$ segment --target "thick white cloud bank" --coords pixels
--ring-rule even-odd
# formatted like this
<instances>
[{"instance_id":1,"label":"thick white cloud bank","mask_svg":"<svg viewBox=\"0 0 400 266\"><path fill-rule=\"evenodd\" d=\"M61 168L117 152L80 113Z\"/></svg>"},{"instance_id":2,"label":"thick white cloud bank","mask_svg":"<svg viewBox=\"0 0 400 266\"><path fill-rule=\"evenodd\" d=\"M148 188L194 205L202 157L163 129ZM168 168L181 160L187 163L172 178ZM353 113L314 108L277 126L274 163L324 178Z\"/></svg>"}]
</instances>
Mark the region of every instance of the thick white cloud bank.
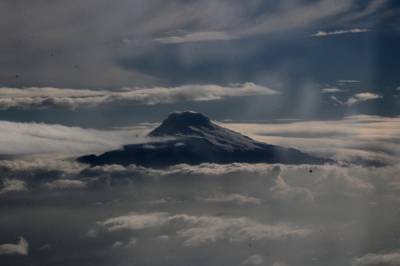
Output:
<instances>
[{"instance_id":1,"label":"thick white cloud bank","mask_svg":"<svg viewBox=\"0 0 400 266\"><path fill-rule=\"evenodd\" d=\"M73 155L94 152L104 151L121 147L121 145L131 143L146 141L146 138L143 137L143 131L141 127L135 128L131 128L128 130L101 130L87 129L76 127L70 127L61 125L34 123L21 123L4 121L0 121L0 155L24 155L47 154Z\"/></svg>"},{"instance_id":2,"label":"thick white cloud bank","mask_svg":"<svg viewBox=\"0 0 400 266\"><path fill-rule=\"evenodd\" d=\"M358 116L351 116L342 120L324 121L300 121L288 123L224 123L223 126L241 132L261 141L279 145L296 147L302 150L345 161L356 161L390 163L395 163L399 162L400 148L399 136L400 128L400 117L395 117L391 118L374 116L360 115Z\"/></svg>"},{"instance_id":3,"label":"thick white cloud bank","mask_svg":"<svg viewBox=\"0 0 400 266\"><path fill-rule=\"evenodd\" d=\"M108 90L68 89L48 87L10 88L4 87L0 89L0 109L8 109L12 108L19 109L35 109L58 108L65 108L74 109L80 107L88 108L108 104L131 104L148 105L172 103L184 101L205 101L220 100L224 98L231 97L262 95L271 95L279 93L269 88L248 82L249 83L235 84L230 86L208 85L188 85L170 88L164 87L144 88L125 88L115 91Z\"/></svg>"}]
</instances>

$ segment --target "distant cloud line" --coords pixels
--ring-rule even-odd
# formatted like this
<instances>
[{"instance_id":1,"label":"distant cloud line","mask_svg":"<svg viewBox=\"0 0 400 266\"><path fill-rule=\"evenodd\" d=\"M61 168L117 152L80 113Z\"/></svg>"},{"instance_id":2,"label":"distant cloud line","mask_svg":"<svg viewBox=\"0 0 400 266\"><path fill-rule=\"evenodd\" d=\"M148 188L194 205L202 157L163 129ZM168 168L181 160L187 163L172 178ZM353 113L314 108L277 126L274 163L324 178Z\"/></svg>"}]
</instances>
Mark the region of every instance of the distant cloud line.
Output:
<instances>
[{"instance_id":1,"label":"distant cloud line","mask_svg":"<svg viewBox=\"0 0 400 266\"><path fill-rule=\"evenodd\" d=\"M279 93L269 88L249 82L241 84L234 84L226 86L214 85L187 85L169 88L165 87L157 87L145 89L125 88L118 90L103 90L75 89L47 87L11 88L4 87L0 89L0 109L36 109L59 108L66 108L73 109L81 107L93 107L106 104L127 104L148 105L163 104L187 101L206 101L219 100L230 97L265 95L271 95Z\"/></svg>"},{"instance_id":2,"label":"distant cloud line","mask_svg":"<svg viewBox=\"0 0 400 266\"><path fill-rule=\"evenodd\" d=\"M321 92L325 94L333 93L337 93L342 92L345 90L335 87L329 87L321 89Z\"/></svg>"},{"instance_id":3,"label":"distant cloud line","mask_svg":"<svg viewBox=\"0 0 400 266\"><path fill-rule=\"evenodd\" d=\"M0 255L28 255L28 251L29 245L27 241L22 237L20 237L19 242L15 244L10 243L2 244L0 246Z\"/></svg>"},{"instance_id":4,"label":"distant cloud line","mask_svg":"<svg viewBox=\"0 0 400 266\"><path fill-rule=\"evenodd\" d=\"M363 33L371 31L369 29L359 28L356 28L352 29L343 30L327 31L319 31L311 36L316 37L322 37L334 35L348 34L353 33Z\"/></svg>"},{"instance_id":5,"label":"distant cloud line","mask_svg":"<svg viewBox=\"0 0 400 266\"><path fill-rule=\"evenodd\" d=\"M381 95L369 92L362 92L356 94L344 101L339 100L337 97L333 96L331 96L331 99L337 103L341 105L347 106L350 107L361 102L362 102L379 99L383 97Z\"/></svg>"}]
</instances>

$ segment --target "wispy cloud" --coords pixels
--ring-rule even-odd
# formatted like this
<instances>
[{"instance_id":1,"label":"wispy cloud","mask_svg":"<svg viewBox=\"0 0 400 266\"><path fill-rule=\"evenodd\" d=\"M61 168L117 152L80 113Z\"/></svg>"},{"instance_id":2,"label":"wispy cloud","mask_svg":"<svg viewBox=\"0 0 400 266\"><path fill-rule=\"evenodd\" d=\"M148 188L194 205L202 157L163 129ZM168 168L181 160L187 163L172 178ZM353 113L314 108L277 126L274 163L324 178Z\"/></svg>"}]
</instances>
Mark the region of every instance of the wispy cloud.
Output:
<instances>
[{"instance_id":1,"label":"wispy cloud","mask_svg":"<svg viewBox=\"0 0 400 266\"><path fill-rule=\"evenodd\" d=\"M194 31L180 35L173 35L155 38L155 41L163 43L178 43L223 40L227 40L272 33L284 30L291 30L303 28L328 17L340 14L350 9L352 5L352 1L337 0L333 6L331 1L321 0L306 5L297 3L287 3L283 5L278 5L274 12L267 12L263 15L257 16L251 14L257 13L259 8L264 8L259 4L254 4L248 7L247 12L241 9L235 10L239 13L235 17L227 16L224 22L219 22L220 27L216 28L204 21L204 24L209 26L207 30ZM207 17L210 12L208 8L201 19L214 21L216 18ZM222 23L223 27L220 26Z\"/></svg>"},{"instance_id":2,"label":"wispy cloud","mask_svg":"<svg viewBox=\"0 0 400 266\"><path fill-rule=\"evenodd\" d=\"M7 179L3 180L3 186L0 190L0 194L3 194L13 192L27 191L27 187L25 182L23 180L13 179Z\"/></svg>"},{"instance_id":3,"label":"wispy cloud","mask_svg":"<svg viewBox=\"0 0 400 266\"><path fill-rule=\"evenodd\" d=\"M221 32L192 32L194 33L189 33L181 35L177 35L165 37L156 38L155 40L161 43L168 43L172 44L181 43L193 42L206 41L230 40L233 39L238 38L238 36L227 34L229 33Z\"/></svg>"},{"instance_id":4,"label":"wispy cloud","mask_svg":"<svg viewBox=\"0 0 400 266\"><path fill-rule=\"evenodd\" d=\"M351 83L349 84L354 83L360 83L360 81L358 80L345 79L343 80L338 80L337 83L340 84L346 84Z\"/></svg>"},{"instance_id":5,"label":"wispy cloud","mask_svg":"<svg viewBox=\"0 0 400 266\"><path fill-rule=\"evenodd\" d=\"M22 237L20 237L19 242L16 244L8 244L10 243L0 245L0 255L28 255L28 251L29 245L27 241Z\"/></svg>"},{"instance_id":6,"label":"wispy cloud","mask_svg":"<svg viewBox=\"0 0 400 266\"><path fill-rule=\"evenodd\" d=\"M143 129L130 128L129 130L105 130L85 129L77 127L71 127L59 125L32 123L24 123L0 121L0 154L14 156L22 155L45 154L62 154L71 156L88 152L98 152L121 147L124 144L147 141L143 134Z\"/></svg>"},{"instance_id":7,"label":"wispy cloud","mask_svg":"<svg viewBox=\"0 0 400 266\"><path fill-rule=\"evenodd\" d=\"M358 93L349 98L345 101L342 101L337 98L338 97L332 96L331 95L331 99L337 103L341 105L347 106L350 107L361 102L369 101L379 99L383 97L381 95L369 92L361 92L363 93Z\"/></svg>"},{"instance_id":8,"label":"wispy cloud","mask_svg":"<svg viewBox=\"0 0 400 266\"><path fill-rule=\"evenodd\" d=\"M99 230L104 230L110 232L125 230L132 230L136 231L150 228L175 227L180 228L176 233L178 237L183 238L185 246L197 246L215 242L219 240L228 240L233 242L264 240L264 239L275 240L290 238L298 238L305 237L313 231L306 228L300 228L291 226L284 224L266 224L244 217L233 218L229 217L207 216L197 216L186 214L171 214L163 212L158 213L130 214L123 216L113 217L97 223L100 227Z\"/></svg>"},{"instance_id":9,"label":"wispy cloud","mask_svg":"<svg viewBox=\"0 0 400 266\"><path fill-rule=\"evenodd\" d=\"M44 188L45 187L51 190L56 190L75 189L80 189L85 188L87 184L84 181L80 180L63 179L59 179L44 184Z\"/></svg>"},{"instance_id":10,"label":"wispy cloud","mask_svg":"<svg viewBox=\"0 0 400 266\"><path fill-rule=\"evenodd\" d=\"M365 92L361 93L358 93L351 97L346 101L346 105L351 106L360 102L368 101L382 98L382 96L381 95L369 92Z\"/></svg>"},{"instance_id":11,"label":"wispy cloud","mask_svg":"<svg viewBox=\"0 0 400 266\"><path fill-rule=\"evenodd\" d=\"M261 200L257 198L249 196L238 194L223 194L221 195L217 195L209 197L200 197L197 199L204 202L213 203L230 203L239 205L243 205L252 204L257 205L261 203Z\"/></svg>"},{"instance_id":12,"label":"wispy cloud","mask_svg":"<svg viewBox=\"0 0 400 266\"><path fill-rule=\"evenodd\" d=\"M252 255L242 262L242 265L260 265L264 263L264 257L259 254L256 254Z\"/></svg>"},{"instance_id":13,"label":"wispy cloud","mask_svg":"<svg viewBox=\"0 0 400 266\"><path fill-rule=\"evenodd\" d=\"M299 201L309 202L313 201L313 196L310 190L300 187L293 187L288 184L287 183L282 176L279 175L276 179L275 182L275 186L271 187L270 190L272 197L278 200Z\"/></svg>"},{"instance_id":14,"label":"wispy cloud","mask_svg":"<svg viewBox=\"0 0 400 266\"><path fill-rule=\"evenodd\" d=\"M325 88L321 89L321 92L327 94L331 93L335 93L344 92L344 90L336 87L327 87L329 88Z\"/></svg>"},{"instance_id":15,"label":"wispy cloud","mask_svg":"<svg viewBox=\"0 0 400 266\"><path fill-rule=\"evenodd\" d=\"M380 265L391 265L395 266L396 265L400 265L400 253L398 252L394 252L390 253L376 254L373 253L367 254L354 260L353 265L356 266Z\"/></svg>"},{"instance_id":16,"label":"wispy cloud","mask_svg":"<svg viewBox=\"0 0 400 266\"><path fill-rule=\"evenodd\" d=\"M362 33L371 31L368 29L359 28L355 28L353 29L349 29L330 31L319 31L311 36L318 37L322 37L334 35L348 34L355 33Z\"/></svg>"},{"instance_id":17,"label":"wispy cloud","mask_svg":"<svg viewBox=\"0 0 400 266\"><path fill-rule=\"evenodd\" d=\"M279 93L269 88L248 82L249 83L235 84L229 86L209 85L188 85L170 88L166 87L157 87L144 89L124 88L120 90L114 91L109 90L67 89L48 87L14 88L0 88L0 109L9 109L13 108L20 109L71 108L72 109L80 107L93 107L106 104L127 104L150 105L172 103L186 101L205 101L220 100L229 97L251 96L258 95L271 95Z\"/></svg>"}]
</instances>

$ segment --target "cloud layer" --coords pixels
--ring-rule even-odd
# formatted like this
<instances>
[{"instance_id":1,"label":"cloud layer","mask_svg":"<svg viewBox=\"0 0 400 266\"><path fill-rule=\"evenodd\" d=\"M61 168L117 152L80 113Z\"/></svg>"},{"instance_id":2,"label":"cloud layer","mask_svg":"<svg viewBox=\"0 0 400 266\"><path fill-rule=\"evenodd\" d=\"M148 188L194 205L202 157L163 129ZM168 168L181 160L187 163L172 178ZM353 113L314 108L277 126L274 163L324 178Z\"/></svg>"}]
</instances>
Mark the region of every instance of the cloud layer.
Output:
<instances>
[{"instance_id":1,"label":"cloud layer","mask_svg":"<svg viewBox=\"0 0 400 266\"><path fill-rule=\"evenodd\" d=\"M0 247L0 255L28 255L28 251L29 245L27 241L22 237L20 237L19 242L16 244L1 244Z\"/></svg>"},{"instance_id":2,"label":"cloud layer","mask_svg":"<svg viewBox=\"0 0 400 266\"><path fill-rule=\"evenodd\" d=\"M399 121L399 117L389 118L374 116L359 115L361 116L351 116L342 120L322 121L304 121L284 123L261 123L257 124L251 123L225 123L224 126L251 136L256 139L266 142L286 146L291 146L327 157L331 157L341 160L357 162L368 162L397 163L400 152L400 147L398 143Z\"/></svg>"},{"instance_id":3,"label":"cloud layer","mask_svg":"<svg viewBox=\"0 0 400 266\"><path fill-rule=\"evenodd\" d=\"M0 155L5 156L38 155L39 154L56 154L66 156L104 151L121 147L124 144L148 141L144 135L146 131L141 126L118 130L103 130L87 129L76 127L70 127L61 125L57 125L36 123L23 123L0 121Z\"/></svg>"},{"instance_id":4,"label":"cloud layer","mask_svg":"<svg viewBox=\"0 0 400 266\"><path fill-rule=\"evenodd\" d=\"M350 107L354 105L362 102L374 100L382 98L382 96L378 94L369 92L363 92L355 94L349 98L345 101L344 102L340 100L334 96L331 96L331 99L337 103L341 105L347 106Z\"/></svg>"},{"instance_id":5,"label":"cloud layer","mask_svg":"<svg viewBox=\"0 0 400 266\"><path fill-rule=\"evenodd\" d=\"M391 265L395 266L396 265L400 265L400 253L396 252L392 252L394 253L378 254L367 254L359 258L355 259L353 265L357 266L376 265Z\"/></svg>"},{"instance_id":6,"label":"cloud layer","mask_svg":"<svg viewBox=\"0 0 400 266\"><path fill-rule=\"evenodd\" d=\"M398 144L399 118L395 117L391 118L361 115L348 117L342 120L322 121L316 121L268 123L221 123L221 125L244 134L261 141L288 147L293 147L325 157L342 160L347 162L389 164L396 163L400 148ZM30 123L21 123L0 121L0 154L5 158L11 158L15 156L31 155L74 156L91 153L98 153L113 149L117 149L123 145L151 141L162 141L162 139L146 137L146 134L157 124L143 124L130 127L111 130L99 130L48 124Z\"/></svg>"},{"instance_id":7,"label":"cloud layer","mask_svg":"<svg viewBox=\"0 0 400 266\"><path fill-rule=\"evenodd\" d=\"M80 107L87 108L107 104L132 104L147 105L164 104L185 101L206 101L219 100L228 97L232 97L262 95L270 95L277 94L277 92L269 88L257 85L253 83L245 83L230 86L208 85L187 85L173 88L159 87L143 89L135 89L125 88L118 91L103 90L71 89L65 89L48 87L14 88L0 88L0 109L8 109L12 108L19 109L35 109L58 108L65 108L74 109Z\"/></svg>"},{"instance_id":8,"label":"cloud layer","mask_svg":"<svg viewBox=\"0 0 400 266\"><path fill-rule=\"evenodd\" d=\"M7 203L10 211L6 219L0 219L0 227L7 229L0 232L0 237L22 234L31 240L29 255L45 262L50 261L61 263L73 252L76 265L102 258L98 265L108 265L109 261L118 261L129 264L133 259L144 264L160 265L167 260L174 265L186 265L188 261L196 261L200 252L204 258L199 265L221 265L225 260L234 265L307 265L316 258L321 262L334 260L342 265L373 265L377 263L395 263L397 256L386 234L396 232L398 217L397 213L400 187L399 166L374 167L326 165L319 166L307 165L294 166L259 164L227 164L176 165L164 169L111 165L91 168L74 162L54 159L0 161L1 180L18 180L25 183L25 191L14 190L0 195L0 203ZM25 245L21 241L16 244L6 244L2 246L4 256L10 252L23 254ZM52 249L41 249L46 244Z\"/></svg>"},{"instance_id":9,"label":"cloud layer","mask_svg":"<svg viewBox=\"0 0 400 266\"><path fill-rule=\"evenodd\" d=\"M140 230L157 227L178 227L179 229L176 233L178 237L182 238L184 246L196 246L208 244L216 241L227 240L234 242L252 240L273 239L282 239L296 237L304 237L311 233L310 229L296 228L283 224L273 225L263 224L244 217L235 218L206 216L195 216L184 214L178 214L172 215L168 213L149 213L145 214L132 214L124 216L115 217L96 223L101 227L108 231L112 232L122 230Z\"/></svg>"},{"instance_id":10,"label":"cloud layer","mask_svg":"<svg viewBox=\"0 0 400 266\"><path fill-rule=\"evenodd\" d=\"M2 187L0 190L0 194L10 193L13 192L17 192L26 191L27 189L26 184L24 181L16 179L4 179L3 182Z\"/></svg>"},{"instance_id":11,"label":"cloud layer","mask_svg":"<svg viewBox=\"0 0 400 266\"><path fill-rule=\"evenodd\" d=\"M298 147L306 151L347 161L343 164L331 165L211 164L190 165L182 164L160 169L136 166L107 165L92 167L62 157L64 147L78 145L84 139L94 138L101 143L113 136L113 142L143 140L142 135L155 125L139 125L130 129L106 131L40 124L4 123L4 131L9 127L8 135L16 135L15 143L20 143L25 139L34 143L40 138L42 147L53 147L51 156L35 156L0 159L0 206L7 214L0 217L0 239L14 239L21 235L29 239L29 256L10 256L28 254L28 244L24 239L15 244L5 241L1 245L0 261L3 266L30 265L34 262L59 265L66 262L76 265L131 265L133 261L141 265L243 265L293 265L306 266L312 264L356 265L397 264L400 187L398 148L399 117L387 118L375 116L351 116L343 120L329 121L281 121L274 123L222 123L225 126L269 143ZM380 163L379 167L360 165L359 161ZM12 151L12 142L9 138L2 147ZM30 147L31 152L38 148Z\"/></svg>"},{"instance_id":12,"label":"cloud layer","mask_svg":"<svg viewBox=\"0 0 400 266\"><path fill-rule=\"evenodd\" d=\"M368 29L356 28L352 29L341 30L329 31L319 31L311 36L318 37L322 37L334 35L348 34L353 33L364 33L369 31Z\"/></svg>"}]
</instances>

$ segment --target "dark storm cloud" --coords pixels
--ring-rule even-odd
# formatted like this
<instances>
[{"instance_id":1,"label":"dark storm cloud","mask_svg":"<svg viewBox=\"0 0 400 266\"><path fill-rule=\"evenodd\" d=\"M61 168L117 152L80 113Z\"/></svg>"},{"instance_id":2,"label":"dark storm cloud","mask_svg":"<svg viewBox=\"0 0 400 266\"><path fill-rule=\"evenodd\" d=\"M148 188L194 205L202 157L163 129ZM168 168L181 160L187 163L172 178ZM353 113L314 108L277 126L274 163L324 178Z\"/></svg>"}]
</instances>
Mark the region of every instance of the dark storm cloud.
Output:
<instances>
[{"instance_id":1,"label":"dark storm cloud","mask_svg":"<svg viewBox=\"0 0 400 266\"><path fill-rule=\"evenodd\" d=\"M2 80L5 85L13 87L28 86L47 86L79 88L83 87L96 88L157 84L167 84L171 81L141 68L127 69L116 63L123 56L132 52L136 55L154 53L151 59L163 60L163 56L157 53L161 48L158 42L172 44L211 41L237 40L247 37L272 34L277 32L299 30L306 31L310 28L321 27L320 30L335 27L341 17L347 22L339 26L356 26L367 17L379 18L387 8L387 1L370 1L366 5L364 1L350 0L341 0L334 3L326 0L312 1L284 1L277 3L261 1L178 1L144 1L140 0L130 1L123 0L115 2L89 0L91 1L34 1L2 1L1 6L1 24L0 33L8 38L2 38L0 45L4 52L0 63ZM234 51L240 52L240 47L234 47ZM186 57L184 52L176 57Z\"/></svg>"},{"instance_id":2,"label":"dark storm cloud","mask_svg":"<svg viewBox=\"0 0 400 266\"><path fill-rule=\"evenodd\" d=\"M165 113L178 109L196 109L203 112L210 110L217 119L306 118L335 118L356 113L395 115L399 112L398 98L393 98L388 88L398 86L399 82L397 73L399 37L395 30L395 18L400 9L392 0L372 1L319 1L291 0L275 2L267 1L160 1L156 0L146 1L76 1L34 1L2 1L0 8L1 21L0 33L8 38L1 38L0 45L3 52L0 62L1 87L30 91L26 88L64 88L107 91L105 98L112 99L110 106L99 105L88 99L103 101L89 97L85 100L80 97L54 97L50 91L42 91L50 97L1 99L3 108L13 107L29 107L39 109L54 107L79 108L83 106L95 106L92 111L79 109L79 113L60 110L53 112L42 111L0 110L0 119L73 124L79 126L105 126L126 125L130 122L156 121L163 118ZM131 105L139 101L117 101L129 97L117 92L122 88L151 88L178 88L187 89L187 85L196 84L223 86L248 82L281 92L281 97L272 100L264 97L225 99L223 109L220 104L201 102L187 104L188 94L196 94L188 89L186 96L157 100L164 105L151 107ZM328 97L318 96L318 91L327 84L334 84L338 80L360 80L359 85L335 84L348 92L347 98L367 88L370 92L384 96L381 101L370 102L355 106L350 110L336 106ZM365 28L371 31L355 34L338 34L318 38L310 36L319 31L328 33ZM154 103L151 97L146 99L144 103ZM107 97L115 92L120 96Z\"/></svg>"}]
</instances>

